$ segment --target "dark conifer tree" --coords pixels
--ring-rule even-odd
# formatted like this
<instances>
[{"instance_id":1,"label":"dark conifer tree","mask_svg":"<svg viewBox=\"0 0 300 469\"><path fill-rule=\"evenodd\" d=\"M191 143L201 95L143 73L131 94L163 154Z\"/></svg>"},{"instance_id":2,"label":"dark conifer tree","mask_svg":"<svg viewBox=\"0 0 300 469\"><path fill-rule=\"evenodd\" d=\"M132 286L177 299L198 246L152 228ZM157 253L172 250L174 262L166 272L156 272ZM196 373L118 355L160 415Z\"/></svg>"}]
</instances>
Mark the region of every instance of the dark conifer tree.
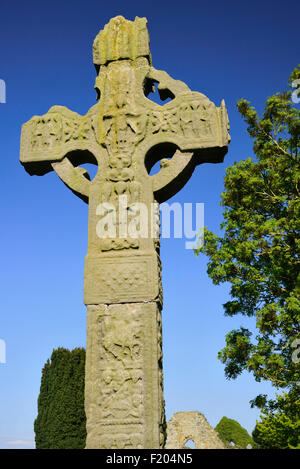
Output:
<instances>
[{"instance_id":1,"label":"dark conifer tree","mask_svg":"<svg viewBox=\"0 0 300 469\"><path fill-rule=\"evenodd\" d=\"M84 408L84 385L85 363L85 350L81 348L77 348L71 351L63 348L54 349L50 360L47 361L42 371L42 375L40 393L38 400L38 415L34 423L36 446L37 449L80 449L85 447L86 433L86 420Z\"/></svg>"}]
</instances>

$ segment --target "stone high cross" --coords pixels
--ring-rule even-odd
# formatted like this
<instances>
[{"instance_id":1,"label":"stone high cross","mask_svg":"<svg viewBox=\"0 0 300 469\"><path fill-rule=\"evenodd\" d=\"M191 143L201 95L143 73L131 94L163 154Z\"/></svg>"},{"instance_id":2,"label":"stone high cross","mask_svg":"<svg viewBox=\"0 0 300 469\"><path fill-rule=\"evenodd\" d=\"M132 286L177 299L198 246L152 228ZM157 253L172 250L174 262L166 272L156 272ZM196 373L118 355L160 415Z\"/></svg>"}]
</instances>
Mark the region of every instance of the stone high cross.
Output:
<instances>
[{"instance_id":1,"label":"stone high cross","mask_svg":"<svg viewBox=\"0 0 300 469\"><path fill-rule=\"evenodd\" d=\"M146 18L137 18L131 22L119 16L110 20L94 41L93 54L97 75L95 87L98 93L99 101L84 117L61 106L54 106L44 116L35 116L23 125L21 140L21 162L30 175L42 175L53 170L72 191L89 205L88 247L85 265L84 284L84 301L87 306L87 330L85 400L87 423L87 448L162 448L165 441L165 420L163 390L161 315L162 304L161 267L159 253L159 218L158 203L164 202L179 191L189 179L196 165L206 162L216 163L222 162L229 144L228 119L224 101L218 109L205 95L190 90L187 85L152 67ZM104 236L100 228L106 213L104 204L116 204L121 196L126 196L129 205L142 204L154 213L147 219L149 236L132 236L124 231L124 220L117 216L113 220L116 231L114 237ZM172 98L165 104L160 106L146 97L157 83L161 99ZM92 182L87 171L78 165L92 163L98 165L98 171ZM161 159L161 169L156 175L149 175L152 166ZM137 213L133 210L127 210L127 217L132 220ZM153 219L157 227L153 232Z\"/></svg>"}]
</instances>

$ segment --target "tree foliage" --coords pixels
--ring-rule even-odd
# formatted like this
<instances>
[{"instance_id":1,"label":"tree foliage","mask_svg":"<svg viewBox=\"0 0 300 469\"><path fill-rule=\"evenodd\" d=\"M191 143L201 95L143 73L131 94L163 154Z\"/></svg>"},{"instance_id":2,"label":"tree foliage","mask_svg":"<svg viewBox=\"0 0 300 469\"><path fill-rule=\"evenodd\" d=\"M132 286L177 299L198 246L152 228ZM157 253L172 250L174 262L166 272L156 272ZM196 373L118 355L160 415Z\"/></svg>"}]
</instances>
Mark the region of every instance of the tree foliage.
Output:
<instances>
[{"instance_id":1,"label":"tree foliage","mask_svg":"<svg viewBox=\"0 0 300 469\"><path fill-rule=\"evenodd\" d=\"M237 449L246 449L249 444L253 448L255 445L254 441L248 433L247 430L242 427L236 420L230 419L224 416L220 421L215 428L220 438L224 443L229 448L232 441Z\"/></svg>"},{"instance_id":2,"label":"tree foliage","mask_svg":"<svg viewBox=\"0 0 300 469\"><path fill-rule=\"evenodd\" d=\"M300 111L291 100L291 91L284 91L268 98L261 118L247 100L241 99L237 106L248 127L247 131L252 140L255 157L235 163L227 169L224 183L225 187L220 203L224 208L224 221L221 225L223 233L220 237L205 228L203 247L195 250L196 255L203 253L209 257L208 273L215 285L229 281L231 299L224 304L225 315L232 316L239 314L256 318L256 336L247 328L242 327L227 334L225 347L219 353L219 358L225 365L226 378L237 378L245 369L253 374L257 381L270 381L275 387L287 390L295 403L299 396L300 290L299 250L300 246ZM258 395L251 403L267 408L267 398ZM300 65L291 74L289 84L300 78Z\"/></svg>"},{"instance_id":3,"label":"tree foliage","mask_svg":"<svg viewBox=\"0 0 300 469\"><path fill-rule=\"evenodd\" d=\"M300 403L299 394L293 395L295 393L291 391L289 393L285 393L277 396L277 399L269 401L262 410L261 422L257 422L256 426L252 434L254 440L260 449L300 449Z\"/></svg>"},{"instance_id":4,"label":"tree foliage","mask_svg":"<svg viewBox=\"0 0 300 469\"><path fill-rule=\"evenodd\" d=\"M84 385L85 363L85 350L81 348L77 348L71 351L63 348L54 349L51 357L51 361L47 360L42 372L41 386L38 401L38 415L34 423L36 446L37 449L80 449L85 447L86 433L86 420L84 408Z\"/></svg>"}]
</instances>

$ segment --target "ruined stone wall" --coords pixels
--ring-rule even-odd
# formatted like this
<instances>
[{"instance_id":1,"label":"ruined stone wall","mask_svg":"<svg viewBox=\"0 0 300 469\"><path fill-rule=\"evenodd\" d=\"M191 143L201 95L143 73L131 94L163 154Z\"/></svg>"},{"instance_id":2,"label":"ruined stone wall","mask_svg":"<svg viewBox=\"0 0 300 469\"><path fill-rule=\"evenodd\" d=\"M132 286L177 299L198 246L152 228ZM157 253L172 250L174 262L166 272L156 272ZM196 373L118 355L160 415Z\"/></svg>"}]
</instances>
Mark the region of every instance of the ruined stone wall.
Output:
<instances>
[{"instance_id":1,"label":"ruined stone wall","mask_svg":"<svg viewBox=\"0 0 300 469\"><path fill-rule=\"evenodd\" d=\"M184 412L176 412L167 424L167 440L165 448L168 449L180 449L184 448L187 441L191 440L195 443L196 449L226 449L224 444L220 439L217 433L209 424L203 414L197 411L188 411Z\"/></svg>"}]
</instances>

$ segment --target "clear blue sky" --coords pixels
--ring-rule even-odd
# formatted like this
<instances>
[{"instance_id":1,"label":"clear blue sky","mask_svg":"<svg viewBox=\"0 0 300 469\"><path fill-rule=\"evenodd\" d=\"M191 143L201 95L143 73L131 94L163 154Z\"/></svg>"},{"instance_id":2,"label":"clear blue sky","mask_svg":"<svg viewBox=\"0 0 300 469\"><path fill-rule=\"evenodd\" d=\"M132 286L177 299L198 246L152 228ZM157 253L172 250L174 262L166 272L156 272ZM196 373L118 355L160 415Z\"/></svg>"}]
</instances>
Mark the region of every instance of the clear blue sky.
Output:
<instances>
[{"instance_id":1,"label":"clear blue sky","mask_svg":"<svg viewBox=\"0 0 300 469\"><path fill-rule=\"evenodd\" d=\"M99 30L114 16L120 14L131 20L136 16L147 16L153 65L186 82L192 90L203 92L218 105L224 97L230 117L232 143L223 164L198 166L190 182L172 201L205 203L205 225L218 233L223 211L219 205L226 166L252 155L252 146L243 123L235 108L238 98L246 97L261 110L267 96L284 88L291 71L299 61L299 19L300 7L298 1L190 1L113 1L2 0L0 6L1 23L0 38L0 78L5 80L7 87L7 104L0 104L1 205L0 338L5 340L7 348L7 364L0 364L0 448L34 447L33 421L37 413L37 403L42 367L54 348L85 346L86 334L86 313L83 301L83 273L87 242L87 206L67 189L54 173L41 177L30 177L19 163L20 130L22 124L34 115L44 114L53 104L64 105L84 115L95 102L94 82L95 72L92 62L92 42ZM251 432L259 412L250 409L249 402L257 393L272 392L269 385L256 383L250 375L245 373L238 379L230 382L225 379L223 366L217 359L217 353L223 346L226 332L241 325L254 326L254 322L243 318L227 318L223 316L222 304L228 300L228 286L213 286L206 273L206 258L195 258L192 251L186 250L184 239L162 240L164 300L163 320L165 396L167 419L176 411L200 410L214 427L223 415L236 419Z\"/></svg>"}]
</instances>

